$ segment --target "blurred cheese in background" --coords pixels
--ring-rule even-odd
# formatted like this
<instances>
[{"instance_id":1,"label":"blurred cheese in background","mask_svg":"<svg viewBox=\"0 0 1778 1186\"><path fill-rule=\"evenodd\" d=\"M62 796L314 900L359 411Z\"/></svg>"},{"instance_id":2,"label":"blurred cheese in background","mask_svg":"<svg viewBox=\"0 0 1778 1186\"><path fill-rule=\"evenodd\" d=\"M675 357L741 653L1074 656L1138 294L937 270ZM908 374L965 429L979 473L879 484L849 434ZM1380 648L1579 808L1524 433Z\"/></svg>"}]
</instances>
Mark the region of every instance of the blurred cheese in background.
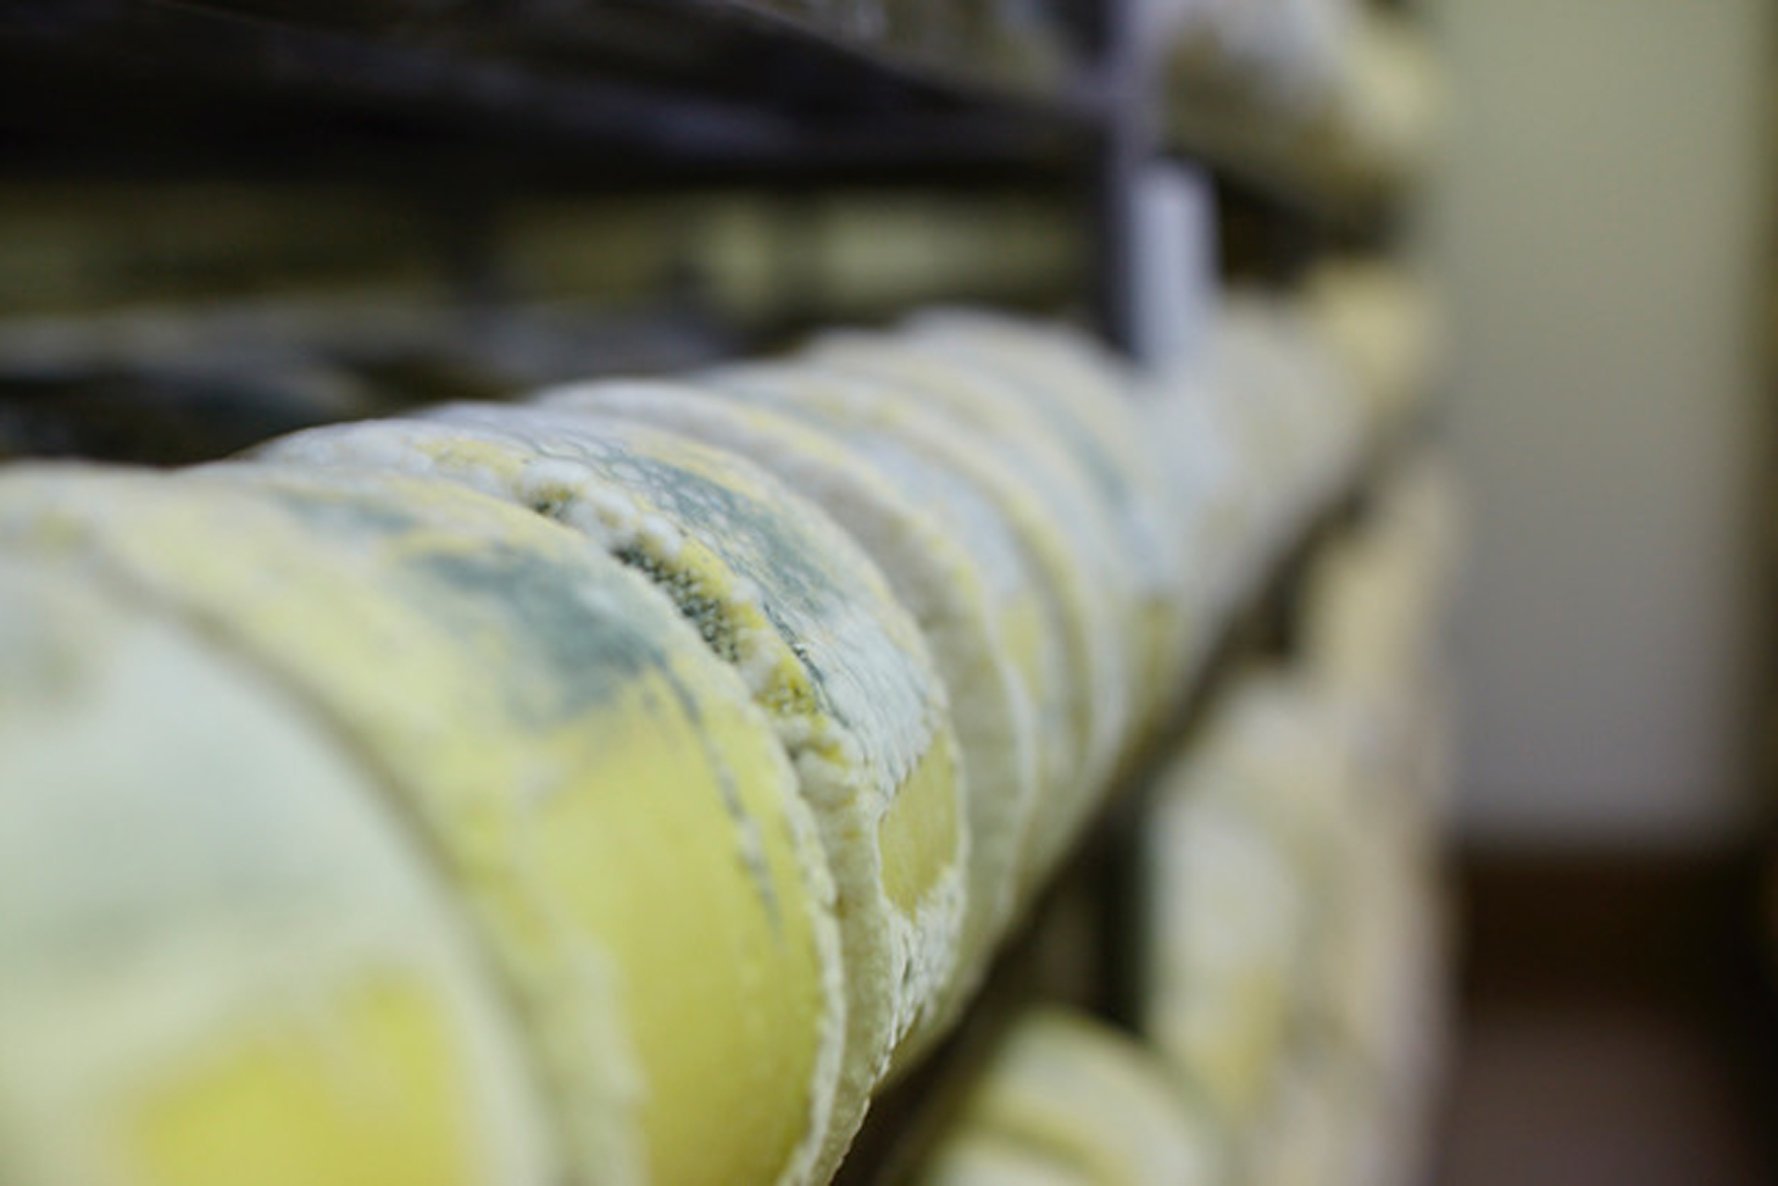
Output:
<instances>
[{"instance_id":1,"label":"blurred cheese in background","mask_svg":"<svg viewBox=\"0 0 1778 1186\"><path fill-rule=\"evenodd\" d=\"M1000 1139L1053 1167L1057 1177L1104 1186L1144 1186L1149 1183L1207 1186L1223 1179L1216 1138L1185 1092L1169 1079L1153 1056L1132 1040L1088 1018L1055 1009L1039 1009L1019 1018L1003 1039L963 1107L961 1125L967 1141L979 1135ZM944 1171L945 1155L941 1154L934 1174Z\"/></svg>"},{"instance_id":2,"label":"blurred cheese in background","mask_svg":"<svg viewBox=\"0 0 1778 1186\"><path fill-rule=\"evenodd\" d=\"M994 524L969 526L934 514L914 501L915 489L897 486L897 471L874 464L870 455L778 413L670 383L610 382L558 390L548 398L555 405L642 421L741 455L764 467L830 515L873 559L898 598L919 625L946 689L967 780L970 869L956 970L940 1004L934 1036L966 1006L1011 915L1024 870L1029 824L1040 794L1036 703L1037 626L1022 564Z\"/></svg>"}]
</instances>

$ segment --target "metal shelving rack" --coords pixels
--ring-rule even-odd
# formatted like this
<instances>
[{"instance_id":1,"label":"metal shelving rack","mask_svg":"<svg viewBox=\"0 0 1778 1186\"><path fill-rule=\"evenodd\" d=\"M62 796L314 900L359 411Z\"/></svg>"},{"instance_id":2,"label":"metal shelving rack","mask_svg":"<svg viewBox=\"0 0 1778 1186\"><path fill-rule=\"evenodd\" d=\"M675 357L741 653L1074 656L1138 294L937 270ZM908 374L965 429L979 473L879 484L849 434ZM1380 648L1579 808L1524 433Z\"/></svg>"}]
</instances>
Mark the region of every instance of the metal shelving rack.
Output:
<instances>
[{"instance_id":1,"label":"metal shelving rack","mask_svg":"<svg viewBox=\"0 0 1778 1186\"><path fill-rule=\"evenodd\" d=\"M695 186L744 181L754 185L1032 183L1076 194L1090 226L1095 268L1089 308L1108 341L1130 348L1138 316L1131 211L1139 172L1166 147L1153 85L1139 73L1132 0L1072 0L1058 13L1074 53L1046 70L979 70L808 8L802 15L753 0L25 0L0 9L0 177L346 178L398 185L464 214L504 194ZM1355 472L1348 494L1312 520L1225 629L1054 884L1010 939L956 1033L879 1099L838 1180L846 1186L897 1182L930 1146L1016 1006L1036 996L1065 998L1126 1027L1139 1018L1141 823L1163 762L1241 667L1287 654L1300 575L1326 539L1355 513L1382 462L1372 457ZM1267 171L1259 189L1283 196L1281 236L1299 243L1317 215L1291 198L1289 181ZM1225 181L1238 187L1254 180L1237 156L1224 157Z\"/></svg>"}]
</instances>

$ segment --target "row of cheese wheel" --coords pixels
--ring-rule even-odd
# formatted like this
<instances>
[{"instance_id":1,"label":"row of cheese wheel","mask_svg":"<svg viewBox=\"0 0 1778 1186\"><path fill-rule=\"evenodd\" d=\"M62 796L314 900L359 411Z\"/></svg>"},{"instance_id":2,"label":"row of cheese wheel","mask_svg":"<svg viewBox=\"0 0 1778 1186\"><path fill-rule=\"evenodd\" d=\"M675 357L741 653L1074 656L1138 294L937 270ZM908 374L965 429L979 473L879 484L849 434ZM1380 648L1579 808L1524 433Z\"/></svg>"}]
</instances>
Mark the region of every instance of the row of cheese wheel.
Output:
<instances>
[{"instance_id":1,"label":"row of cheese wheel","mask_svg":"<svg viewBox=\"0 0 1778 1186\"><path fill-rule=\"evenodd\" d=\"M922 317L893 335L830 335L792 359L661 381L554 389L523 405L449 406L415 418L318 429L271 443L251 459L174 473L24 465L0 474L0 894L0 1178L25 1183L805 1183L831 1175L877 1086L926 1047L960 1011L1004 929L1056 861L1175 683L1205 625L1190 575L1213 561L1189 551L1207 513L1241 522L1256 486L1169 484L1185 388L1139 405L1129 376L1077 335L982 314ZM1249 421L1301 394L1288 382L1218 410L1229 441L1266 438Z\"/></svg>"},{"instance_id":2,"label":"row of cheese wheel","mask_svg":"<svg viewBox=\"0 0 1778 1186\"><path fill-rule=\"evenodd\" d=\"M1202 744L1177 766L1155 815L1147 1036L1182 1079L1191 1083L1225 1142L1234 1180L1274 1186L1350 1186L1418 1181L1439 1056L1443 911L1437 861L1439 807L1449 783L1442 611L1448 597L1456 530L1449 477L1431 457L1408 464L1373 508L1369 527L1320 562L1305 609L1304 651L1296 667L1252 675L1212 720Z\"/></svg>"},{"instance_id":3,"label":"row of cheese wheel","mask_svg":"<svg viewBox=\"0 0 1778 1186\"><path fill-rule=\"evenodd\" d=\"M1456 540L1449 477L1426 456L1407 465L1378 500L1368 525L1319 561L1305 604L1304 652L1295 667L1247 678L1171 768L1153 819L1146 1008L1141 1035L1122 1035L1081 1017L1043 1007L1015 1021L913 1186L1383 1186L1420 1180L1436 1078L1442 1000L1433 806L1449 778L1428 757L1443 750L1440 631Z\"/></svg>"}]
</instances>

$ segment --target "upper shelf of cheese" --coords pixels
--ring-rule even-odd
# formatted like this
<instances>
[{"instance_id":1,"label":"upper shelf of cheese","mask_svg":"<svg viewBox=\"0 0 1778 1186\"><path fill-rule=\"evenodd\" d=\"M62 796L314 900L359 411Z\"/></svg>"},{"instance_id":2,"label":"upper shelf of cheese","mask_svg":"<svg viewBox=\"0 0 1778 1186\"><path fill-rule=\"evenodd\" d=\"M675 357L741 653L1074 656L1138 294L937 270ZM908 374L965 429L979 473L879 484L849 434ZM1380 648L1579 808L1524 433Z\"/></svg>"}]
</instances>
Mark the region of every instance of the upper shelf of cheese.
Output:
<instances>
[{"instance_id":1,"label":"upper shelf of cheese","mask_svg":"<svg viewBox=\"0 0 1778 1186\"><path fill-rule=\"evenodd\" d=\"M1083 85L1075 39L1054 19L1015 20L1008 6L775 0L620 0L616 2L475 4L429 0L204 0L123 0L11 6L0 16L0 89L9 111L32 113L0 124L31 162L96 152L155 171L197 163L291 171L350 164L410 177L418 161L449 172L467 150L526 176L607 185L668 170L853 170L1034 165L1075 158L1097 107ZM600 151L549 152L569 144Z\"/></svg>"},{"instance_id":2,"label":"upper shelf of cheese","mask_svg":"<svg viewBox=\"0 0 1778 1186\"><path fill-rule=\"evenodd\" d=\"M1426 42L1411 22L1348 3L1155 3L1119 22L1117 0L1021 4L895 0L526 0L489 6L458 0L40 0L0 10L0 125L14 170L100 165L157 174L202 170L281 175L343 170L413 184L432 178L462 187L470 159L478 187L548 183L605 187L670 179L802 175L919 178L1079 173L1096 159L1091 149L1121 119L1147 120L1143 104L1164 104L1166 145L1231 174L1325 202L1403 177L1424 157L1435 121L1438 80ZM1128 104L1099 43L1121 23L1138 43L1135 70L1162 78L1160 90Z\"/></svg>"}]
</instances>

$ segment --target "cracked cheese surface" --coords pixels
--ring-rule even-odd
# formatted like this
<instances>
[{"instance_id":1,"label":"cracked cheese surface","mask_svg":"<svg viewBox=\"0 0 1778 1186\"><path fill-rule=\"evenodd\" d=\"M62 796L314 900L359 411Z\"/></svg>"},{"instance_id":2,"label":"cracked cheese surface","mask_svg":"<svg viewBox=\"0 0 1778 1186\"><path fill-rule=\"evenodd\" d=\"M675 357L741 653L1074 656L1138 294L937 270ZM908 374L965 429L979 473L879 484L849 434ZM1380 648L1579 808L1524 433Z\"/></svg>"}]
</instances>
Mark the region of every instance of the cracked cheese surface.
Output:
<instances>
[{"instance_id":1,"label":"cracked cheese surface","mask_svg":"<svg viewBox=\"0 0 1778 1186\"><path fill-rule=\"evenodd\" d=\"M704 377L724 395L792 413L897 471L906 489L920 489L951 510L956 523L980 523L982 538L996 522L1011 532L1041 613L1038 656L1046 671L1040 687L1061 693L1038 700L1046 747L1041 756L1044 786L1029 831L1022 898L1034 892L1067 849L1102 785L1092 769L1107 765L1121 735L1121 697L1107 690L1121 659L1113 634L1114 609L1026 476L975 445L940 416L878 384L802 367L753 366L713 372Z\"/></svg>"},{"instance_id":2,"label":"cracked cheese surface","mask_svg":"<svg viewBox=\"0 0 1778 1186\"><path fill-rule=\"evenodd\" d=\"M882 469L870 455L776 412L677 384L654 382L601 382L562 388L539 397L549 407L597 412L639 420L745 456L827 511L875 560L897 597L919 624L947 689L967 776L969 800L970 874L958 965L938 1010L948 1020L966 1004L1010 916L1037 786L1037 730L1031 693L1022 673L1033 661L1032 599L1025 580L996 581L970 546L971 535L897 490L892 473Z\"/></svg>"},{"instance_id":3,"label":"cracked cheese surface","mask_svg":"<svg viewBox=\"0 0 1778 1186\"><path fill-rule=\"evenodd\" d=\"M869 561L841 531L754 465L642 425L600 422L540 409L461 405L440 409L430 420L382 422L311 431L279 442L275 454L317 463L392 466L449 478L516 502L572 527L658 584L735 669L778 729L817 821L837 888L848 1002L846 1049L831 1126L817 1170L837 1164L895 1047L930 1011L956 956L968 849L962 783L943 693L918 633Z\"/></svg>"}]
</instances>

